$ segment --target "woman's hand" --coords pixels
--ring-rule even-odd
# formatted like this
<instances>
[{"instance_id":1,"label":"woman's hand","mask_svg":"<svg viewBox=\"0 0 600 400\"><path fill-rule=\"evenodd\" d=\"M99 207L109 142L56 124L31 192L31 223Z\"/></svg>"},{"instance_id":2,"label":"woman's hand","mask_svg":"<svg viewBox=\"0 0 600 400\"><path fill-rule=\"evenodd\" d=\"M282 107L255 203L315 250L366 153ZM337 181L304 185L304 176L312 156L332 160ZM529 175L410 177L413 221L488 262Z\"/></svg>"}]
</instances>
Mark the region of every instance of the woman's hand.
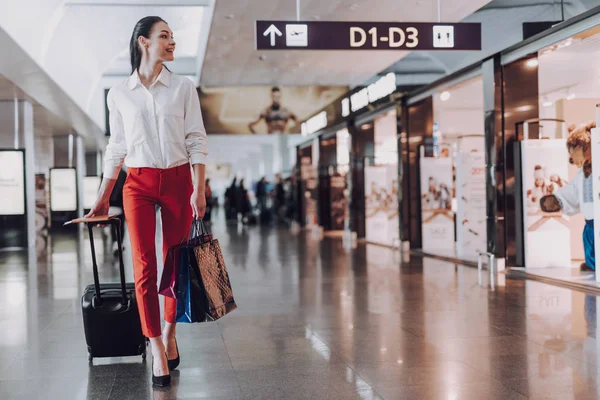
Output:
<instances>
[{"instance_id":1,"label":"woman's hand","mask_svg":"<svg viewBox=\"0 0 600 400\"><path fill-rule=\"evenodd\" d=\"M99 198L94 205L88 214L85 215L86 218L90 217L99 216L103 216L108 215L109 209L109 202L105 201L100 198Z\"/></svg>"},{"instance_id":2,"label":"woman's hand","mask_svg":"<svg viewBox=\"0 0 600 400\"><path fill-rule=\"evenodd\" d=\"M190 199L190 204L192 208L193 217L196 219L203 219L206 211L206 199L204 191L195 188Z\"/></svg>"}]
</instances>

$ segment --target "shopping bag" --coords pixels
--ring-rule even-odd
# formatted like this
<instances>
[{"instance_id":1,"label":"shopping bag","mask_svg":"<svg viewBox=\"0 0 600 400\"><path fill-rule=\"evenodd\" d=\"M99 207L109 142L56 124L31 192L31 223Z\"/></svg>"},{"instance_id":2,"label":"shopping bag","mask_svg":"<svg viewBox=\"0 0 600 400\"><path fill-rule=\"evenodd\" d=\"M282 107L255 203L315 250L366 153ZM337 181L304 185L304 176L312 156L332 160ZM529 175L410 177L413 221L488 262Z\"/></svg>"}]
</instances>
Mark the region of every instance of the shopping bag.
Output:
<instances>
[{"instance_id":1,"label":"shopping bag","mask_svg":"<svg viewBox=\"0 0 600 400\"><path fill-rule=\"evenodd\" d=\"M167 297L176 298L177 294L177 288L179 277L179 263L181 255L181 246L175 246L169 248L166 255L161 279L159 287L159 294L163 295Z\"/></svg>"},{"instance_id":2,"label":"shopping bag","mask_svg":"<svg viewBox=\"0 0 600 400\"><path fill-rule=\"evenodd\" d=\"M206 309L205 310L207 320L217 320L237 308L233 295L230 280L228 275L220 246L218 240L214 239L193 248L195 260L199 270L199 275L205 294Z\"/></svg>"},{"instance_id":3,"label":"shopping bag","mask_svg":"<svg viewBox=\"0 0 600 400\"><path fill-rule=\"evenodd\" d=\"M184 249L189 249L211 240L212 236L201 221L195 220L190 227L189 232L186 236L188 239L177 245L169 247L165 259L163 270L159 287L159 294L176 299L179 279L179 274L180 262L185 259L181 257L180 252Z\"/></svg>"},{"instance_id":4,"label":"shopping bag","mask_svg":"<svg viewBox=\"0 0 600 400\"><path fill-rule=\"evenodd\" d=\"M192 248L186 246L179 251L180 256L178 274L176 317L176 322L184 323L206 322L206 314L207 304L205 291L201 283L197 265L196 264Z\"/></svg>"}]
</instances>

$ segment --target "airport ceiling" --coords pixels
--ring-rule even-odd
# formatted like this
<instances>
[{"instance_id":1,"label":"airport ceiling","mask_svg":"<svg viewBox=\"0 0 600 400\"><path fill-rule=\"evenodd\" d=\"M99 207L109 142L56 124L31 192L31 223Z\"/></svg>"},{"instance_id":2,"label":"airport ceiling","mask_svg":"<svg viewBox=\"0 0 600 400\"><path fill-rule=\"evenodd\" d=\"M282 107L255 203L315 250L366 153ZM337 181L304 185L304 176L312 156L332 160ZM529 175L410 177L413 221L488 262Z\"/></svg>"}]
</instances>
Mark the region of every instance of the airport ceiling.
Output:
<instances>
[{"instance_id":1,"label":"airport ceiling","mask_svg":"<svg viewBox=\"0 0 600 400\"><path fill-rule=\"evenodd\" d=\"M296 16L296 0L2 0L0 7L0 45L12 41L22 49L18 57L4 57L0 62L0 72L27 96L83 135L101 140L103 123L91 112L102 103L98 99L105 88L129 75L128 42L134 22L147 15L160 15L171 25L178 43L176 61L168 67L204 86L274 85L360 85L386 69L397 73L409 81L418 76L421 83L429 82L476 60L482 54L447 53L410 53L402 51L378 52L367 57L364 52L335 51L259 52L254 49L254 21L258 19L277 19L294 20ZM485 25L484 46L487 52L497 51L506 46L502 40L509 26L519 29L523 21L556 19L560 17L560 0L439 0L442 21L480 21ZM438 0L378 0L376 4L371 0L300 0L300 17L305 20L422 21L436 21L438 17ZM564 0L566 18L585 11L597 5L597 0ZM13 54L11 50L7 51L2 47L3 54Z\"/></svg>"}]
</instances>

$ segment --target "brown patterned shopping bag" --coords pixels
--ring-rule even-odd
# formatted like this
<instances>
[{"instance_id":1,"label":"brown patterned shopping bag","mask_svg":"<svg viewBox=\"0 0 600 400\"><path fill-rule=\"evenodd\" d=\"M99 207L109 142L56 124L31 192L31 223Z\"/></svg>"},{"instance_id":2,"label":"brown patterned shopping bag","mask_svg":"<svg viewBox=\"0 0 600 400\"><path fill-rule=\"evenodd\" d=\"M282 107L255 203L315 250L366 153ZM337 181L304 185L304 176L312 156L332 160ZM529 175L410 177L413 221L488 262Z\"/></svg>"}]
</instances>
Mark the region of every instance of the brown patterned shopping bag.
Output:
<instances>
[{"instance_id":1,"label":"brown patterned shopping bag","mask_svg":"<svg viewBox=\"0 0 600 400\"><path fill-rule=\"evenodd\" d=\"M214 239L193 248L199 270L201 279L201 284L204 288L207 299L206 320L217 320L237 308L234 298L229 277L218 240Z\"/></svg>"}]
</instances>

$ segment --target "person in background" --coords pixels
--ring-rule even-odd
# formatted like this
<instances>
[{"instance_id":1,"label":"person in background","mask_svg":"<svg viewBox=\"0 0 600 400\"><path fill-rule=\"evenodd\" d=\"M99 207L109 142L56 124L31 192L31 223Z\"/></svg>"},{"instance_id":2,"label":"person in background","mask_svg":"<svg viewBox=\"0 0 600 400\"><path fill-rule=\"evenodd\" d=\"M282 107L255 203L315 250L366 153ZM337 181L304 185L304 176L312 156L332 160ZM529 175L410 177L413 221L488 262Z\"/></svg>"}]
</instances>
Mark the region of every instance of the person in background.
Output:
<instances>
[{"instance_id":1,"label":"person in background","mask_svg":"<svg viewBox=\"0 0 600 400\"><path fill-rule=\"evenodd\" d=\"M583 233L583 240L585 256L585 264L580 265L582 271L595 271L595 253L593 191L591 144L591 129L596 127L595 121L576 127L569 127L570 134L567 140L567 147L571 163L581 169L570 183L557 190L553 194L545 196L540 199L540 208L545 212L556 212L561 211L569 216L582 212L586 222Z\"/></svg>"},{"instance_id":2,"label":"person in background","mask_svg":"<svg viewBox=\"0 0 600 400\"><path fill-rule=\"evenodd\" d=\"M285 210L286 198L285 191L284 182L280 174L276 175L275 200L275 213L280 223L285 223Z\"/></svg>"},{"instance_id":3,"label":"person in background","mask_svg":"<svg viewBox=\"0 0 600 400\"><path fill-rule=\"evenodd\" d=\"M247 189L245 188L244 179L241 179L239 187L237 193L238 196L237 201L237 208L239 215L240 213L242 223L246 223L248 214L251 210L249 198Z\"/></svg>"},{"instance_id":4,"label":"person in background","mask_svg":"<svg viewBox=\"0 0 600 400\"><path fill-rule=\"evenodd\" d=\"M226 220L233 220L237 218L237 208L238 196L237 191L238 193L237 182L237 177L234 177L231 184L225 193L225 200Z\"/></svg>"},{"instance_id":5,"label":"person in background","mask_svg":"<svg viewBox=\"0 0 600 400\"><path fill-rule=\"evenodd\" d=\"M257 205L259 212L263 212L266 207L267 201L267 181L265 177L262 177L258 183L257 182L256 193Z\"/></svg>"},{"instance_id":6,"label":"person in background","mask_svg":"<svg viewBox=\"0 0 600 400\"><path fill-rule=\"evenodd\" d=\"M213 197L212 190L210 184L210 179L206 179L205 184L206 207L206 212L204 217L204 221L210 224L211 220L213 204Z\"/></svg>"},{"instance_id":7,"label":"person in background","mask_svg":"<svg viewBox=\"0 0 600 400\"><path fill-rule=\"evenodd\" d=\"M297 210L298 190L297 179L294 173L288 178L289 187L286 204L286 216L287 220L291 222L297 220Z\"/></svg>"}]
</instances>

